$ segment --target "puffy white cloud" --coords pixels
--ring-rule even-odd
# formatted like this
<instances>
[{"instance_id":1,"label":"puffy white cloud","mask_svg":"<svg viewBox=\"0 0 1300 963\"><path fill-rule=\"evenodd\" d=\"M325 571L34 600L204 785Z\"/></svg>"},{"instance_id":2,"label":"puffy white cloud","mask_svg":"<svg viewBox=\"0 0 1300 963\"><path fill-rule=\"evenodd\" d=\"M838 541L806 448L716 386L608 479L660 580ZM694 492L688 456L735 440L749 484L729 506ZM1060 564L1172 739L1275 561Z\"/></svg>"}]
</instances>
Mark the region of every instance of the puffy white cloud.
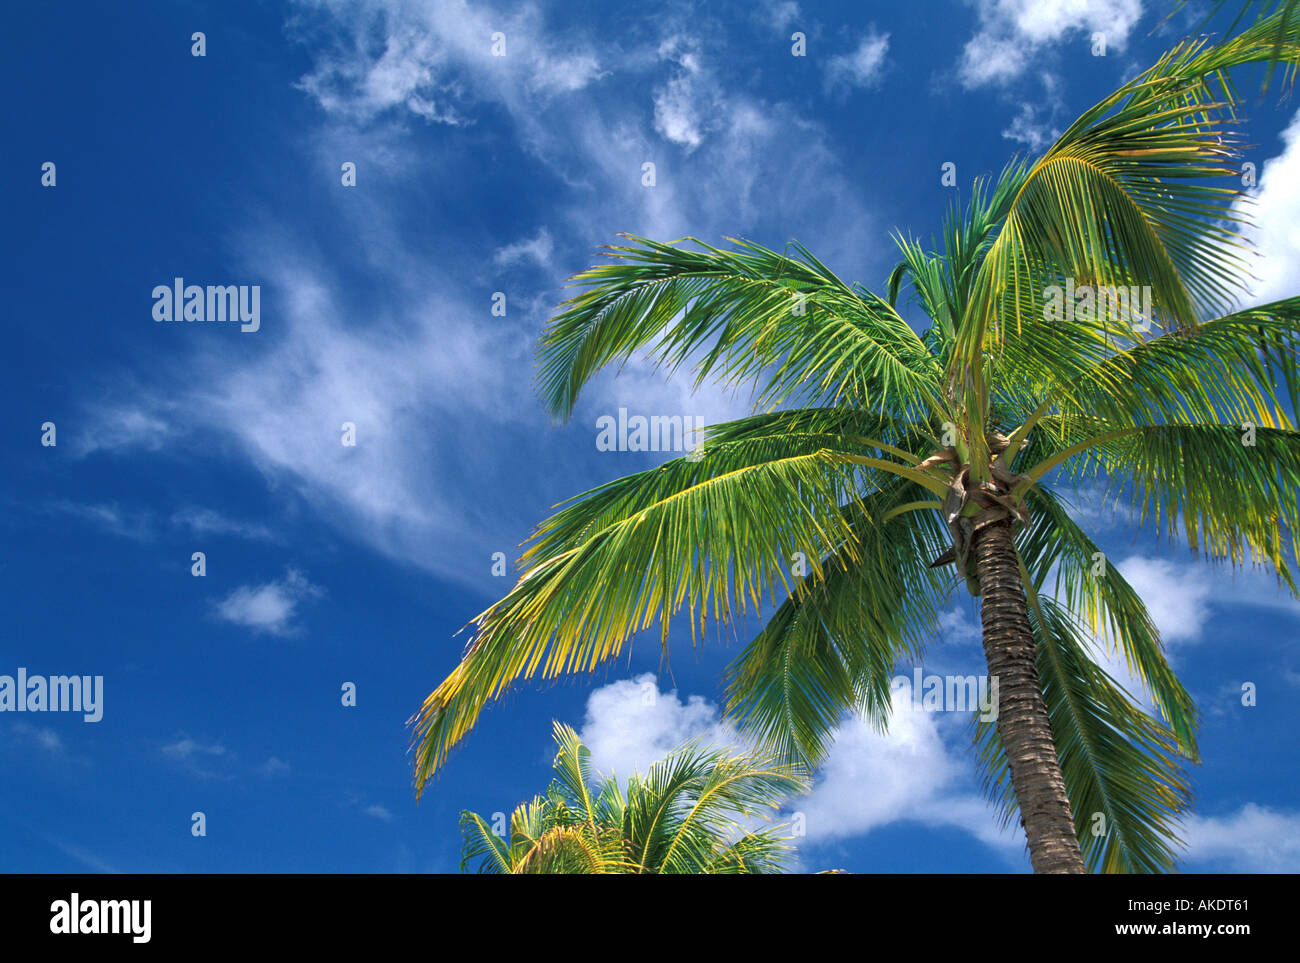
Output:
<instances>
[{"instance_id":1,"label":"puffy white cloud","mask_svg":"<svg viewBox=\"0 0 1300 963\"><path fill-rule=\"evenodd\" d=\"M786 813L802 813L807 834L801 845L815 847L866 834L884 825L905 821L963 829L1014 861L1024 846L1018 828L999 829L993 810L972 788L974 776L964 749L949 750L943 737L944 721L939 714L912 710L906 696L897 694L889 732L882 735L865 722L851 718L842 725L808 796L788 801ZM591 693L580 734L592 752L593 765L605 775L615 771L621 779L634 770L642 772L688 740L699 738L706 744L740 750L746 745L734 729L722 721L717 706L697 694L682 700L676 692L661 692L652 673L607 685Z\"/></svg>"},{"instance_id":2,"label":"puffy white cloud","mask_svg":"<svg viewBox=\"0 0 1300 963\"><path fill-rule=\"evenodd\" d=\"M1143 600L1164 641L1174 646L1199 640L1207 623L1216 610L1237 607L1271 610L1285 615L1300 616L1300 601L1290 596L1268 570L1249 568L1233 572L1197 561L1178 562L1156 557L1134 555L1116 562L1120 571Z\"/></svg>"},{"instance_id":3,"label":"puffy white cloud","mask_svg":"<svg viewBox=\"0 0 1300 963\"><path fill-rule=\"evenodd\" d=\"M1300 111L1281 134L1285 149L1278 156L1265 160L1258 170L1258 187L1253 202L1241 205L1244 212L1253 218L1256 227L1250 233L1258 257L1251 260L1250 268L1255 277L1250 290L1249 303L1259 304L1293 296L1296 292L1296 280L1300 275Z\"/></svg>"},{"instance_id":4,"label":"puffy white cloud","mask_svg":"<svg viewBox=\"0 0 1300 963\"><path fill-rule=\"evenodd\" d=\"M1170 643L1193 641L1199 638L1210 615L1210 602L1215 590L1215 584L1202 566L1180 564L1164 559L1139 556L1132 556L1117 563L1120 571L1144 602L1164 641Z\"/></svg>"},{"instance_id":5,"label":"puffy white cloud","mask_svg":"<svg viewBox=\"0 0 1300 963\"><path fill-rule=\"evenodd\" d=\"M647 673L632 679L618 681L597 689L590 695L580 733L592 753L592 763L599 772L623 779L635 772L644 774L650 766L687 741L698 738L707 744L740 750L742 743L735 730L720 721L717 707L701 696L693 695L682 701L675 691L660 692L654 675Z\"/></svg>"},{"instance_id":6,"label":"puffy white cloud","mask_svg":"<svg viewBox=\"0 0 1300 963\"><path fill-rule=\"evenodd\" d=\"M256 586L241 586L215 605L219 618L231 623L274 635L291 635L297 630L292 621L301 603L322 596L325 590L312 584L298 571L290 569L283 578Z\"/></svg>"},{"instance_id":7,"label":"puffy white cloud","mask_svg":"<svg viewBox=\"0 0 1300 963\"><path fill-rule=\"evenodd\" d=\"M703 66L697 42L687 37L675 35L660 44L659 56L676 64L673 75L663 84L656 87L653 92L654 128L662 137L691 151L699 147L707 134L722 125L727 107L720 85L712 72Z\"/></svg>"},{"instance_id":8,"label":"puffy white cloud","mask_svg":"<svg viewBox=\"0 0 1300 963\"><path fill-rule=\"evenodd\" d=\"M1040 106L1026 101L1021 106L1020 111L1007 128L1002 131L1002 138L1023 144L1032 152L1041 152L1054 142L1062 132L1043 116L1045 112Z\"/></svg>"},{"instance_id":9,"label":"puffy white cloud","mask_svg":"<svg viewBox=\"0 0 1300 963\"><path fill-rule=\"evenodd\" d=\"M1142 15L1142 0L975 0L980 27L965 47L957 73L967 87L1003 83L1019 76L1032 66L1040 53L1069 39L1081 39L1081 33L1104 33L1108 49L1123 50L1129 34ZM1088 47L1079 47L1078 58L1092 56Z\"/></svg>"}]
</instances>

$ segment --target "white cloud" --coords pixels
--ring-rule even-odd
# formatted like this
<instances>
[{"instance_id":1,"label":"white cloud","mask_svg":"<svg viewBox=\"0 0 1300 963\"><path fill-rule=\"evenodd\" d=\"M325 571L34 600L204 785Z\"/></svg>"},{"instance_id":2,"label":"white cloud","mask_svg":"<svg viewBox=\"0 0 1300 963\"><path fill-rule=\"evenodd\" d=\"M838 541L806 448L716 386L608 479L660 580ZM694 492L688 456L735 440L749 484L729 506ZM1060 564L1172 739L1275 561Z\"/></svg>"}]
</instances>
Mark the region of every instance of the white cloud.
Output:
<instances>
[{"instance_id":1,"label":"white cloud","mask_svg":"<svg viewBox=\"0 0 1300 963\"><path fill-rule=\"evenodd\" d=\"M970 612L955 607L939 613L938 621L939 635L937 640L945 645L963 645L972 644L980 645L982 641L982 629L977 614L973 618Z\"/></svg>"},{"instance_id":2,"label":"white cloud","mask_svg":"<svg viewBox=\"0 0 1300 963\"><path fill-rule=\"evenodd\" d=\"M1024 144L1031 152L1040 152L1058 139L1062 131L1043 118L1044 110L1038 105L1028 102L1024 102L1020 111L1007 128L1002 131L1002 138Z\"/></svg>"},{"instance_id":3,"label":"white cloud","mask_svg":"<svg viewBox=\"0 0 1300 963\"><path fill-rule=\"evenodd\" d=\"M379 804L373 804L368 806L364 810L365 814L381 821L386 822L390 822L394 821L394 817L390 810L384 806Z\"/></svg>"},{"instance_id":4,"label":"white cloud","mask_svg":"<svg viewBox=\"0 0 1300 963\"><path fill-rule=\"evenodd\" d=\"M801 16L801 10L796 0L764 0L755 14L776 31L784 31L790 28Z\"/></svg>"},{"instance_id":5,"label":"white cloud","mask_svg":"<svg viewBox=\"0 0 1300 963\"><path fill-rule=\"evenodd\" d=\"M526 259L531 260L541 268L551 268L554 245L553 240L547 228L543 226L538 231L536 235L531 238L513 243L498 249L493 256L494 263L500 266L509 266Z\"/></svg>"},{"instance_id":6,"label":"white cloud","mask_svg":"<svg viewBox=\"0 0 1300 963\"><path fill-rule=\"evenodd\" d=\"M275 756L271 756L255 770L261 775L269 778L287 773L290 769L289 764Z\"/></svg>"},{"instance_id":7,"label":"white cloud","mask_svg":"<svg viewBox=\"0 0 1300 963\"><path fill-rule=\"evenodd\" d=\"M958 70L960 79L968 87L1004 83L1020 75L1034 64L1039 54L1068 40L1078 42L1079 46L1069 55L1081 60L1092 55L1084 34L1104 33L1108 51L1122 51L1126 45L1128 36L1142 15L1142 0L973 0L979 19L979 29L965 46Z\"/></svg>"},{"instance_id":8,"label":"white cloud","mask_svg":"<svg viewBox=\"0 0 1300 963\"><path fill-rule=\"evenodd\" d=\"M1235 606L1269 610L1300 618L1300 601L1293 598L1278 583L1275 576L1263 569L1247 568L1235 572L1196 561L1181 563L1162 558L1134 555L1117 562L1119 570L1143 600L1164 641L1172 646L1198 641L1214 611Z\"/></svg>"},{"instance_id":9,"label":"white cloud","mask_svg":"<svg viewBox=\"0 0 1300 963\"><path fill-rule=\"evenodd\" d=\"M313 69L298 84L327 111L363 121L396 108L404 108L432 123L461 126L474 122L473 108L480 99L517 104L521 98L548 98L580 90L602 75L596 52L577 41L559 42L547 37L537 5L524 3L506 15L458 0L415 6L393 0L359 3L342 0L304 0L293 23L297 33L329 48L319 50ZM493 56L493 34L504 34L504 56Z\"/></svg>"},{"instance_id":10,"label":"white cloud","mask_svg":"<svg viewBox=\"0 0 1300 963\"><path fill-rule=\"evenodd\" d=\"M51 510L78 518L110 534L144 542L154 538L154 526L150 513L123 508L115 503L85 504L62 500L53 502L48 506Z\"/></svg>"},{"instance_id":11,"label":"white cloud","mask_svg":"<svg viewBox=\"0 0 1300 963\"><path fill-rule=\"evenodd\" d=\"M701 146L707 134L721 126L728 108L718 82L711 71L704 68L696 40L674 35L661 43L658 53L661 58L675 63L674 74L666 83L656 87L653 92L654 128L663 138L685 147L688 153Z\"/></svg>"},{"instance_id":12,"label":"white cloud","mask_svg":"<svg viewBox=\"0 0 1300 963\"><path fill-rule=\"evenodd\" d=\"M720 721L716 707L701 696L690 696L684 703L675 692L661 692L652 674L646 673L632 679L618 681L597 689L588 698L586 714L580 733L592 753L592 765L605 776L616 775L621 781L636 771L644 775L653 763L663 758L686 741L699 737L707 744L739 750L741 742L734 730Z\"/></svg>"},{"instance_id":13,"label":"white cloud","mask_svg":"<svg viewBox=\"0 0 1300 963\"><path fill-rule=\"evenodd\" d=\"M169 757L183 761L202 756L221 757L227 755L227 749L218 743L202 744L187 736L179 739L175 742L167 744L162 747L162 752Z\"/></svg>"},{"instance_id":14,"label":"white cloud","mask_svg":"<svg viewBox=\"0 0 1300 963\"><path fill-rule=\"evenodd\" d=\"M24 722L16 722L10 728L19 741L24 742L52 756L62 756L65 750L65 746L61 736L54 730L48 727L30 725Z\"/></svg>"},{"instance_id":15,"label":"white cloud","mask_svg":"<svg viewBox=\"0 0 1300 963\"><path fill-rule=\"evenodd\" d=\"M873 26L852 52L829 57L826 65L825 86L828 91L845 90L855 88L869 88L878 83L884 68L890 41L889 33L880 33Z\"/></svg>"},{"instance_id":16,"label":"white cloud","mask_svg":"<svg viewBox=\"0 0 1300 963\"><path fill-rule=\"evenodd\" d=\"M184 530L200 535L229 535L258 540L271 540L275 537L265 525L232 519L214 510L194 507L184 508L175 511L168 520L160 519L153 510L125 507L115 503L86 504L60 500L49 503L48 510L78 518L108 533L142 542L152 541L170 525L172 530Z\"/></svg>"},{"instance_id":17,"label":"white cloud","mask_svg":"<svg viewBox=\"0 0 1300 963\"><path fill-rule=\"evenodd\" d=\"M528 470L555 500L644 465L644 460L594 456L595 417L624 407L647 414L689 414L713 423L749 413L748 395L708 385L692 396L689 365L670 381L635 357L620 371L604 371L583 394L569 436L553 433L530 385L535 338L565 278L594 262L593 252L621 231L665 240L690 235L721 244L723 236L814 239L818 255L848 278L877 276L888 266L862 262L877 228L823 130L792 105L765 102L739 87L672 23L638 48L594 56L595 42L548 35L534 6L507 16L453 2L431 10L394 2L303 2L288 29L311 59L302 85L326 112L320 128L305 135L321 171L337 172L339 157L367 157L366 186L336 211L339 234L350 241L337 257L315 224L254 213L233 232L233 268L262 281L265 311L255 352L239 339L194 339L193 355L174 367L130 377L86 405L114 421L103 426L99 447L110 451L155 450L229 453L255 469L282 498L296 498L338 532L391 558L482 589L493 551L511 552L538 519L506 481ZM558 187L533 238L475 236L472 243L412 233L402 214L437 197L413 198L413 184L459 177L455 152L427 154L408 128L412 117L454 111L458 124L476 119L485 103L512 125L518 148L539 162ZM503 284L504 267L534 261L547 276L535 289ZM644 100L607 94L593 64L605 57L626 88L646 90ZM358 301L353 285L340 281L364 271L380 295ZM508 290L508 317L490 317L486 291ZM490 33L507 33L507 57L491 57ZM357 446L339 445L343 421L357 425ZM641 165L657 163L657 186L641 185Z\"/></svg>"},{"instance_id":18,"label":"white cloud","mask_svg":"<svg viewBox=\"0 0 1300 963\"><path fill-rule=\"evenodd\" d=\"M93 429L75 436L72 447L76 456L83 457L99 450L110 450L125 446L156 452L178 432L170 417L173 406L166 398L148 396L146 389L132 383L123 393L124 397L146 396L139 401L120 401L97 405L96 418L89 422Z\"/></svg>"},{"instance_id":19,"label":"white cloud","mask_svg":"<svg viewBox=\"0 0 1300 963\"><path fill-rule=\"evenodd\" d=\"M1187 844L1184 861L1243 873L1300 873L1300 813L1281 811L1247 802L1237 813L1221 817L1188 816L1183 822L1181 833Z\"/></svg>"},{"instance_id":20,"label":"white cloud","mask_svg":"<svg viewBox=\"0 0 1300 963\"><path fill-rule=\"evenodd\" d=\"M1118 563L1119 570L1144 602L1164 641L1171 644L1197 640L1210 616L1210 602L1215 590L1215 584L1200 566L1179 565L1165 559L1132 556Z\"/></svg>"},{"instance_id":21,"label":"white cloud","mask_svg":"<svg viewBox=\"0 0 1300 963\"><path fill-rule=\"evenodd\" d=\"M312 584L296 570L290 569L284 578L256 586L241 586L215 606L219 617L234 624L275 635L289 635L297 631L292 621L301 603L323 595L324 590Z\"/></svg>"},{"instance_id":22,"label":"white cloud","mask_svg":"<svg viewBox=\"0 0 1300 963\"><path fill-rule=\"evenodd\" d=\"M1300 112L1298 112L1282 134L1284 148L1282 154L1264 161L1260 167L1257 193L1252 203L1241 205L1243 210L1255 220L1255 229L1249 233L1259 257L1251 261L1250 268L1256 279L1251 286L1249 303L1259 304L1294 296L1296 292L1296 280L1300 275Z\"/></svg>"},{"instance_id":23,"label":"white cloud","mask_svg":"<svg viewBox=\"0 0 1300 963\"><path fill-rule=\"evenodd\" d=\"M804 845L817 846L866 834L884 825L904 821L961 828L1014 860L1024 844L1017 831L1000 831L993 812L984 799L968 788L975 779L964 750L950 751L942 738L940 718L935 714L912 710L905 697L897 697L889 733L883 736L858 719L844 722L808 796L789 801L787 810L804 813L807 834ZM676 692L661 692L652 673L604 686L591 694L580 734L592 752L593 765L606 776L613 771L623 778L634 770L643 772L689 739L699 738L706 744L738 750L745 746L740 736L721 720L717 706L698 695L682 700Z\"/></svg>"},{"instance_id":24,"label":"white cloud","mask_svg":"<svg viewBox=\"0 0 1300 963\"><path fill-rule=\"evenodd\" d=\"M256 540L271 540L275 538L268 527L260 523L248 522L230 518L212 509L189 507L175 511L172 516L171 522L173 526L186 529L198 535L227 535Z\"/></svg>"},{"instance_id":25,"label":"white cloud","mask_svg":"<svg viewBox=\"0 0 1300 963\"><path fill-rule=\"evenodd\" d=\"M220 743L203 743L183 734L175 741L161 746L161 754L193 776L204 779L233 779L231 769L237 761L237 756Z\"/></svg>"}]
</instances>

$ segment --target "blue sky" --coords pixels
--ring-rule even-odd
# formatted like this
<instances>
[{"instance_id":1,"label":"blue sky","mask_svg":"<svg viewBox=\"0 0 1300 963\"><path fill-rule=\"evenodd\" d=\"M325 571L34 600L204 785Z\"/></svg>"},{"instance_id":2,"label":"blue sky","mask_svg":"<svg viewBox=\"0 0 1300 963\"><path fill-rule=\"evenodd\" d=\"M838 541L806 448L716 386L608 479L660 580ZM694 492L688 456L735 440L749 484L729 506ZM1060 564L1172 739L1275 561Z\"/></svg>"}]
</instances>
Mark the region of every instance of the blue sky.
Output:
<instances>
[{"instance_id":1,"label":"blue sky","mask_svg":"<svg viewBox=\"0 0 1300 963\"><path fill-rule=\"evenodd\" d=\"M104 676L103 719L56 712L0 715L0 870L45 872L452 871L459 861L458 810L507 811L547 782L552 718L578 726L605 768L643 767L686 736L732 737L718 725L719 671L747 637L693 651L680 634L668 675L653 638L595 677L519 688L488 713L417 807L411 792L405 720L456 661L466 637L455 633L510 586L491 572L493 552L509 558L553 503L664 456L595 450L596 418L618 410L719 420L748 411L747 400L631 365L592 384L567 426L550 425L532 389L532 346L569 277L620 231L658 238L744 236L776 248L797 237L844 277L880 289L896 259L891 230L928 238L954 191L939 184L941 164L954 163L961 191L1018 152L1041 151L1075 116L1153 59L1197 20L1195 9L1156 29L1172 4L1153 0L923 0L910 4L768 2L653 5L322 2L31 4L8 12L0 70L12 92L5 105L6 349L0 359L0 425L9 441L0 486L1 673ZM1183 547L1141 535L1095 502L1084 507L1103 547L1148 599L1177 669L1205 715L1186 869L1300 871L1298 603L1279 595L1268 573L1231 574L1202 565ZM976 789L964 715L900 712L888 738L848 720L812 795L794 804L808 818L800 865L866 872L1027 871L1022 840L1001 830ZM1300 118L1275 96L1250 102L1247 158L1259 166L1256 301L1290 295L1300 262ZM151 291L179 276L192 283L260 286L260 329L153 321ZM970 599L957 596L924 670L979 673L982 660ZM1258 706L1240 705L1245 681L1258 686ZM193 812L206 814L207 836L191 835ZM191 575L192 553L206 554L206 576ZM356 425L356 446L341 445L342 423ZM806 56L791 55L793 33L806 35ZM192 56L193 32L205 33L205 57ZM1106 56L1092 56L1092 34L1105 34ZM356 186L340 183L345 162L356 164ZM55 424L57 445L40 444L44 423ZM505 57L492 56L493 33L505 34ZM55 185L41 185L43 163L55 163Z\"/></svg>"}]
</instances>

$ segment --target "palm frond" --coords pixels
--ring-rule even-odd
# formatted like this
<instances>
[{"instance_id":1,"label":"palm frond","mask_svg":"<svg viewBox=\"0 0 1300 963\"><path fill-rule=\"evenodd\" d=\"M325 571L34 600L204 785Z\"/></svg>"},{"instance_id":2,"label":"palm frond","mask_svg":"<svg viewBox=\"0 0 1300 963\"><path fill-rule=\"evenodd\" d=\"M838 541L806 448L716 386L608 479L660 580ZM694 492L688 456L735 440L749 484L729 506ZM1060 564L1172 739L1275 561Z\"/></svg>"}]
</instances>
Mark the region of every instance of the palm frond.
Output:
<instances>
[{"instance_id":1,"label":"palm frond","mask_svg":"<svg viewBox=\"0 0 1300 963\"><path fill-rule=\"evenodd\" d=\"M936 503L907 503L904 486L893 486L845 509L853 525L855 552L860 561L825 559L819 567L820 577L810 574L727 670L727 716L778 758L811 768L823 760L833 734L847 712L859 712L883 732L890 707L890 683L895 666L902 660L918 658L925 642L936 631L938 602L951 589L952 579L928 564L948 546L948 535L939 520Z\"/></svg>"},{"instance_id":2,"label":"palm frond","mask_svg":"<svg viewBox=\"0 0 1300 963\"><path fill-rule=\"evenodd\" d=\"M739 249L728 252L688 238L700 251L626 235L631 244L605 249L613 263L592 267L572 280L586 290L568 299L546 328L538 350L538 384L551 414L568 417L583 385L606 364L625 361L643 349L670 371L702 353L696 367L696 385L709 378L734 387L752 381L760 384L755 405L843 400L906 417L937 407L938 366L916 334L885 300L842 281L800 244L791 257L747 241L735 241Z\"/></svg>"}]
</instances>

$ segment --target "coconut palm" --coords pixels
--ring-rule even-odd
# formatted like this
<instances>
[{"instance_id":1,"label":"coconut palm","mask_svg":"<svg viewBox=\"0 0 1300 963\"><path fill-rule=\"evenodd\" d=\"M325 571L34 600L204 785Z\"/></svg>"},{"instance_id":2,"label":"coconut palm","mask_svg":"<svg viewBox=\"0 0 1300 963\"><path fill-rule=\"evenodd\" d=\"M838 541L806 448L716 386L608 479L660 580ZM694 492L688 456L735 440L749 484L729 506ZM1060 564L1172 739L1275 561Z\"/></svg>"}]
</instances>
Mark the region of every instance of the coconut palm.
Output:
<instances>
[{"instance_id":1,"label":"coconut palm","mask_svg":"<svg viewBox=\"0 0 1300 963\"><path fill-rule=\"evenodd\" d=\"M1300 297L1236 311L1248 275L1230 71L1245 64L1300 60L1300 22L1276 12L1223 42L1188 41L1082 115L1043 156L976 183L965 207L952 206L933 249L898 235L901 260L882 295L845 282L799 243L782 253L743 240L724 250L690 239L669 244L633 237L574 280L582 289L547 326L539 350L539 389L553 414L568 417L583 385L604 366L643 353L669 370L691 363L697 384L752 385L756 414L711 428L696 453L603 485L564 504L540 526L519 562L523 575L508 595L481 614L463 659L414 716L417 792L490 702L518 679L587 671L620 654L635 632L657 621L666 648L671 618L683 612L693 637L707 626L772 612L765 626L728 668L728 716L785 760L816 767L847 711L886 726L893 669L920 656L955 583L978 597L988 671L1001 687L997 722L976 725L974 737L984 785L1009 820L1018 810L1035 872L1158 871L1174 868L1177 818L1190 804L1182 760L1197 758L1195 706L1166 661L1159 634L1139 596L1089 535L1076 495L1098 490L1131 503L1134 524L1176 538L1229 567L1267 562L1294 593L1300 442L1295 426ZM1159 715L1152 716L1097 663L1098 645L1122 659L1147 689ZM930 320L919 334L896 307L906 291Z\"/></svg>"},{"instance_id":2,"label":"coconut palm","mask_svg":"<svg viewBox=\"0 0 1300 963\"><path fill-rule=\"evenodd\" d=\"M772 873L781 871L792 851L777 826L752 827L786 798L807 788L806 780L794 769L774 764L752 754L733 754L692 743L652 765L644 777L634 774L622 788L614 775L602 780L592 769L589 751L572 728L557 722L553 727L557 751L553 765L555 777L545 795L519 805L511 815L508 840L479 815L465 810L461 815L463 841L462 870L476 861L478 873L698 873L707 874Z\"/></svg>"}]
</instances>

